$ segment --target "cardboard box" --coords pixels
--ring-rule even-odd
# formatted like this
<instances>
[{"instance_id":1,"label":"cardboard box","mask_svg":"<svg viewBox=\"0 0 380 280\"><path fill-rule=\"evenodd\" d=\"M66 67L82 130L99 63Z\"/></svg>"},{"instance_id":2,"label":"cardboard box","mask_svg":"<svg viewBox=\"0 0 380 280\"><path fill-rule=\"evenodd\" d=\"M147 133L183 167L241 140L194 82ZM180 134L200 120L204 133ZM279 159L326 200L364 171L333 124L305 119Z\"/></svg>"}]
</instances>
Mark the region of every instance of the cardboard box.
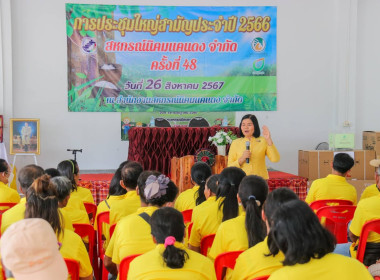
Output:
<instances>
[{"instance_id":1,"label":"cardboard box","mask_svg":"<svg viewBox=\"0 0 380 280\"><path fill-rule=\"evenodd\" d=\"M342 134L333 133L329 134L329 148L332 149L354 149L355 145L354 142L355 144L354 138L355 140L355 136L353 133L349 134Z\"/></svg>"},{"instance_id":2,"label":"cardboard box","mask_svg":"<svg viewBox=\"0 0 380 280\"><path fill-rule=\"evenodd\" d=\"M298 175L313 180L325 177L331 173L333 160L335 154L345 152L343 151L331 151L315 150L309 151L299 150L298 161ZM355 164L350 173L351 176L350 179L363 180L373 180L374 176L375 168L369 165L369 161L375 158L375 151L371 150L357 150L353 151L345 151L354 157Z\"/></svg>"},{"instance_id":3,"label":"cardboard box","mask_svg":"<svg viewBox=\"0 0 380 280\"><path fill-rule=\"evenodd\" d=\"M375 184L375 180L347 180L347 182L355 187L357 192L357 201L359 201L362 193L366 187L371 186L369 185Z\"/></svg>"},{"instance_id":4,"label":"cardboard box","mask_svg":"<svg viewBox=\"0 0 380 280\"><path fill-rule=\"evenodd\" d=\"M379 156L380 154L380 132L370 131L363 131L362 146L364 150L375 150L377 156Z\"/></svg>"}]
</instances>

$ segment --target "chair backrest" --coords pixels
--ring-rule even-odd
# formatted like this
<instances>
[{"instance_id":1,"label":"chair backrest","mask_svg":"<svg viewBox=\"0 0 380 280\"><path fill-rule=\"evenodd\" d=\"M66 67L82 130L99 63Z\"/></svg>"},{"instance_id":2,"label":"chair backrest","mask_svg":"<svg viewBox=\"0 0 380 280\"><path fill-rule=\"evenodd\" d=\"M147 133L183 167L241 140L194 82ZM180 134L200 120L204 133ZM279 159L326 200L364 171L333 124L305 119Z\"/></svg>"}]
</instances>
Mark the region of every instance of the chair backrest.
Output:
<instances>
[{"instance_id":1,"label":"chair backrest","mask_svg":"<svg viewBox=\"0 0 380 280\"><path fill-rule=\"evenodd\" d=\"M87 213L89 217L89 219L91 224L94 225L95 218L96 216L97 208L96 204L85 202L84 201L84 205Z\"/></svg>"},{"instance_id":2,"label":"chair backrest","mask_svg":"<svg viewBox=\"0 0 380 280\"><path fill-rule=\"evenodd\" d=\"M126 280L128 275L129 267L132 260L133 262L133 259L141 255L142 254L133 254L135 255L131 255L124 258L122 260L120 263L119 268L119 279L122 280Z\"/></svg>"},{"instance_id":3,"label":"chair backrest","mask_svg":"<svg viewBox=\"0 0 380 280\"><path fill-rule=\"evenodd\" d=\"M192 119L191 119L188 126L191 127L208 127L210 126L208 122L205 118L201 117L196 117Z\"/></svg>"},{"instance_id":4,"label":"chair backrest","mask_svg":"<svg viewBox=\"0 0 380 280\"><path fill-rule=\"evenodd\" d=\"M66 259L65 257L65 262L68 269L68 272L71 277L71 280L79 280L79 264L76 260L70 259Z\"/></svg>"},{"instance_id":5,"label":"chair backrest","mask_svg":"<svg viewBox=\"0 0 380 280\"><path fill-rule=\"evenodd\" d=\"M243 252L242 250L240 251L236 251L226 252L218 255L215 260L214 264L216 275L217 280L221 280L224 279L226 268L234 269L236 262L237 257Z\"/></svg>"},{"instance_id":6,"label":"chair backrest","mask_svg":"<svg viewBox=\"0 0 380 280\"><path fill-rule=\"evenodd\" d=\"M113 224L110 228L110 239L111 239L115 229L116 225L117 224Z\"/></svg>"},{"instance_id":7,"label":"chair backrest","mask_svg":"<svg viewBox=\"0 0 380 280\"><path fill-rule=\"evenodd\" d=\"M170 122L167 120L163 118L156 118L155 121L155 126L158 127L171 127Z\"/></svg>"},{"instance_id":8,"label":"chair backrest","mask_svg":"<svg viewBox=\"0 0 380 280\"><path fill-rule=\"evenodd\" d=\"M322 207L327 206L345 205L353 205L352 201L347 200L335 199L328 199L326 200L319 200L315 201L310 204L310 207L315 211Z\"/></svg>"},{"instance_id":9,"label":"chair backrest","mask_svg":"<svg viewBox=\"0 0 380 280\"><path fill-rule=\"evenodd\" d=\"M323 217L326 218L325 222L325 227L333 233L337 240L337 243L348 243L347 236L347 230L348 224L353 218L356 206L350 205L339 205L337 206L326 206L318 209L316 213L320 221L323 220Z\"/></svg>"},{"instance_id":10,"label":"chair backrest","mask_svg":"<svg viewBox=\"0 0 380 280\"><path fill-rule=\"evenodd\" d=\"M264 275L266 276L262 276L255 278L251 279L253 280L265 280L269 279L270 275Z\"/></svg>"},{"instance_id":11,"label":"chair backrest","mask_svg":"<svg viewBox=\"0 0 380 280\"><path fill-rule=\"evenodd\" d=\"M17 204L18 203L11 203L4 202L0 203L0 214L1 214L8 210ZM1 209L4 208L6 209Z\"/></svg>"},{"instance_id":12,"label":"chair backrest","mask_svg":"<svg viewBox=\"0 0 380 280\"><path fill-rule=\"evenodd\" d=\"M376 219L376 220L369 221L367 222L363 225L359 239L359 241L357 253L357 259L361 262L363 262L367 243L367 239L370 232L375 232L379 234L380 234L380 219Z\"/></svg>"},{"instance_id":13,"label":"chair backrest","mask_svg":"<svg viewBox=\"0 0 380 280\"><path fill-rule=\"evenodd\" d=\"M95 236L95 231L92 225L88 224L75 224L74 222L73 226L75 233L76 233L82 238L88 236L89 244L89 257L93 267L95 266L93 262L94 258L94 254Z\"/></svg>"},{"instance_id":14,"label":"chair backrest","mask_svg":"<svg viewBox=\"0 0 380 280\"><path fill-rule=\"evenodd\" d=\"M205 235L201 240L200 251L201 255L202 254L205 256L207 256L208 250L212 245L215 237L215 234Z\"/></svg>"},{"instance_id":15,"label":"chair backrest","mask_svg":"<svg viewBox=\"0 0 380 280\"><path fill-rule=\"evenodd\" d=\"M184 223L186 224L190 222L191 222L193 209L190 209L182 211L183 219L184 219Z\"/></svg>"},{"instance_id":16,"label":"chair backrest","mask_svg":"<svg viewBox=\"0 0 380 280\"><path fill-rule=\"evenodd\" d=\"M98 213L97 220L97 235L98 253L100 258L102 259L104 255L103 240L102 238L103 234L103 226L102 228L103 223L105 223L109 224L109 211L107 211L99 214Z\"/></svg>"}]
</instances>

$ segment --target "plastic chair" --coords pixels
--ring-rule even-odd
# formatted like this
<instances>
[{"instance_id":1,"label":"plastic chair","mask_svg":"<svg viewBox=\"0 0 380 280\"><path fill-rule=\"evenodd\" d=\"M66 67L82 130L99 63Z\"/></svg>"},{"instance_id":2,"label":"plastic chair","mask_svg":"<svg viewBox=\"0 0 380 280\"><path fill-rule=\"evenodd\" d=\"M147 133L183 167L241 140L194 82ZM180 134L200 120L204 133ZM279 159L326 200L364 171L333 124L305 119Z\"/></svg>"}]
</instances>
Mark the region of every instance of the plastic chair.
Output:
<instances>
[{"instance_id":1,"label":"plastic chair","mask_svg":"<svg viewBox=\"0 0 380 280\"><path fill-rule=\"evenodd\" d=\"M95 231L92 225L86 224L75 224L74 222L73 226L75 234L76 233L82 238L88 236L89 242L89 256L94 272L97 268L98 270L97 264L94 260L95 235L96 237Z\"/></svg>"},{"instance_id":2,"label":"plastic chair","mask_svg":"<svg viewBox=\"0 0 380 280\"><path fill-rule=\"evenodd\" d=\"M347 236L347 230L348 224L353 218L356 206L350 205L339 205L337 206L326 206L318 209L316 214L321 222L322 218L326 218L325 227L336 237L337 243L348 243Z\"/></svg>"},{"instance_id":3,"label":"plastic chair","mask_svg":"<svg viewBox=\"0 0 380 280\"><path fill-rule=\"evenodd\" d=\"M205 235L201 240L200 251L201 255L202 254L205 256L207 256L208 250L212 245L215 237L215 234Z\"/></svg>"},{"instance_id":4,"label":"plastic chair","mask_svg":"<svg viewBox=\"0 0 380 280\"><path fill-rule=\"evenodd\" d=\"M266 280L271 276L269 275L264 275L266 276L262 276L252 279L253 280Z\"/></svg>"},{"instance_id":5,"label":"plastic chair","mask_svg":"<svg viewBox=\"0 0 380 280\"><path fill-rule=\"evenodd\" d=\"M130 263L137 257L141 255L142 254L135 254L133 255L128 256L124 258L123 258L119 266L119 279L121 280L125 280L127 279Z\"/></svg>"},{"instance_id":6,"label":"plastic chair","mask_svg":"<svg viewBox=\"0 0 380 280\"><path fill-rule=\"evenodd\" d=\"M89 219L91 224L94 225L94 223L96 215L97 209L97 205L96 205L92 203L85 202L82 204L84 204L87 214L88 212Z\"/></svg>"},{"instance_id":7,"label":"plastic chair","mask_svg":"<svg viewBox=\"0 0 380 280\"><path fill-rule=\"evenodd\" d=\"M357 259L361 262L363 263L367 241L368 236L370 232L375 232L379 234L380 234L380 219L376 219L376 220L369 221L367 222L363 225L359 239L359 242L357 252Z\"/></svg>"},{"instance_id":8,"label":"plastic chair","mask_svg":"<svg viewBox=\"0 0 380 280\"><path fill-rule=\"evenodd\" d=\"M67 259L65 258L64 260L66 264L68 271L69 275L71 276L71 280L79 280L79 263L75 260L71 259Z\"/></svg>"},{"instance_id":9,"label":"plastic chair","mask_svg":"<svg viewBox=\"0 0 380 280\"><path fill-rule=\"evenodd\" d=\"M6 211L13 207L14 206L18 204L16 203L2 202L4 203L0 203L0 208L7 207L6 209L0 210L0 214L2 214Z\"/></svg>"},{"instance_id":10,"label":"plastic chair","mask_svg":"<svg viewBox=\"0 0 380 280\"><path fill-rule=\"evenodd\" d=\"M217 280L223 280L226 272L226 268L234 269L236 262L237 257L244 251L240 250L240 251L236 251L226 252L218 255L215 260L214 264L216 275Z\"/></svg>"},{"instance_id":11,"label":"plastic chair","mask_svg":"<svg viewBox=\"0 0 380 280\"><path fill-rule=\"evenodd\" d=\"M103 246L103 238L102 240L103 232L103 226L102 228L103 223L105 223L109 224L109 211L108 211L100 213L97 217L97 237L98 251L98 255L100 259L99 274L102 276L101 279L106 280L108 279L108 272L105 267L104 264L104 256L105 252Z\"/></svg>"},{"instance_id":12,"label":"plastic chair","mask_svg":"<svg viewBox=\"0 0 380 280\"><path fill-rule=\"evenodd\" d=\"M335 199L328 199L326 200L319 200L315 201L310 204L310 207L315 211L322 207L327 206L345 205L353 205L352 201L347 200Z\"/></svg>"},{"instance_id":13,"label":"plastic chair","mask_svg":"<svg viewBox=\"0 0 380 280\"><path fill-rule=\"evenodd\" d=\"M182 211L183 219L184 219L184 223L186 224L191 222L193 209L190 209Z\"/></svg>"}]
</instances>

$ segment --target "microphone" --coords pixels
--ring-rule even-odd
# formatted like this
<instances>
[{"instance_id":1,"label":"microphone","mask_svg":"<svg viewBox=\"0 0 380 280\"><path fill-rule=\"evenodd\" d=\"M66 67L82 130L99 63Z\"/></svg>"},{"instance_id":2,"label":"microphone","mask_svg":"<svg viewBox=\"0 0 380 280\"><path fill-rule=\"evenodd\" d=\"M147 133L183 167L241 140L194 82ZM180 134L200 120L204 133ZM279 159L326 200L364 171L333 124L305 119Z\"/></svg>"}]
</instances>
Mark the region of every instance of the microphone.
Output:
<instances>
[{"instance_id":1,"label":"microphone","mask_svg":"<svg viewBox=\"0 0 380 280\"><path fill-rule=\"evenodd\" d=\"M246 150L250 150L250 141L246 141ZM248 164L250 159L248 158L246 158L246 163Z\"/></svg>"}]
</instances>

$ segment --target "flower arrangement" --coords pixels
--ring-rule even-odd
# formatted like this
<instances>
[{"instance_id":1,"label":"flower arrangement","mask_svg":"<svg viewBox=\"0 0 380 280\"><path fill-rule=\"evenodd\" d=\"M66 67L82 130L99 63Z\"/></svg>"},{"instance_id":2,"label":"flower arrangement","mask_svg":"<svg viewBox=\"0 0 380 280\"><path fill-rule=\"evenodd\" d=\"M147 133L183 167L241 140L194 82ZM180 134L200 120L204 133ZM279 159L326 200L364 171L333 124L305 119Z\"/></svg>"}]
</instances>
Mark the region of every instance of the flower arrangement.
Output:
<instances>
[{"instance_id":1,"label":"flower arrangement","mask_svg":"<svg viewBox=\"0 0 380 280\"><path fill-rule=\"evenodd\" d=\"M223 146L229 144L231 144L233 140L234 140L238 137L235 135L234 135L232 131L224 132L226 131L220 130L215 134L215 135L211 137L211 135L208 139L209 142L212 142L213 145L218 146Z\"/></svg>"}]
</instances>

